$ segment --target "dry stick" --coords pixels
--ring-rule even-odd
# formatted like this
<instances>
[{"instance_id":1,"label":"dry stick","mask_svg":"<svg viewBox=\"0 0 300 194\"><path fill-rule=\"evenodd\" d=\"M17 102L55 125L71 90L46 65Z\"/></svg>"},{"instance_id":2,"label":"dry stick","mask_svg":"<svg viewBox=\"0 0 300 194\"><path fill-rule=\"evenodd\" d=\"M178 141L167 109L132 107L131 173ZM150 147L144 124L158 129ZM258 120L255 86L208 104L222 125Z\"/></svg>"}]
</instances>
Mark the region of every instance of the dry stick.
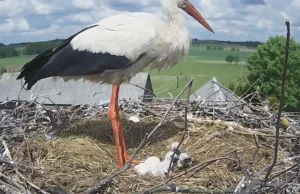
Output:
<instances>
[{"instance_id":1,"label":"dry stick","mask_svg":"<svg viewBox=\"0 0 300 194\"><path fill-rule=\"evenodd\" d=\"M142 149L149 140L151 137L163 123L168 115L172 108L176 103L182 95L190 86L193 82L193 80L191 80L184 88L173 102L164 115L154 129L148 134L146 134L144 138L135 151L131 156L128 162L119 170L111 174L105 178L101 180L98 184L98 186L91 188L87 191L87 194L89 194L97 192L97 191L102 189L102 187L106 185L114 178L125 172L127 170L128 170L133 160L141 149Z\"/></svg>"},{"instance_id":2,"label":"dry stick","mask_svg":"<svg viewBox=\"0 0 300 194\"><path fill-rule=\"evenodd\" d=\"M270 174L277 161L278 154L279 138L279 130L280 120L282 109L283 104L284 102L285 86L286 74L288 62L289 50L290 32L290 23L288 19L286 22L287 32L287 36L285 54L285 58L282 77L281 91L280 102L279 107L277 120L276 127L276 131L275 148L274 159L272 164L267 173L265 177L265 180L268 180Z\"/></svg>"},{"instance_id":3,"label":"dry stick","mask_svg":"<svg viewBox=\"0 0 300 194\"><path fill-rule=\"evenodd\" d=\"M277 177L295 168L299 166L300 164L296 164L298 163L295 164L288 168L279 172L275 175L268 180L271 181Z\"/></svg>"},{"instance_id":4,"label":"dry stick","mask_svg":"<svg viewBox=\"0 0 300 194\"><path fill-rule=\"evenodd\" d=\"M185 137L188 133L187 115L189 104L189 100L191 92L192 82L193 84L193 80L192 78L191 83L188 87L187 97L186 101L185 112L184 130L185 129L184 133L182 135L178 145L176 148L175 152L172 155L171 160L169 165L168 170L166 177L167 179L169 178L169 174L171 169L171 165L172 165L175 154L178 152L179 148L183 142L185 138Z\"/></svg>"},{"instance_id":5,"label":"dry stick","mask_svg":"<svg viewBox=\"0 0 300 194\"><path fill-rule=\"evenodd\" d=\"M38 190L44 194L49 194L49 193L41 189L27 179L17 170L19 169L14 169L17 174L29 184L34 188ZM7 153L9 160L11 160L11 162L13 162L13 158L12 157L5 141L3 140L2 139L2 143ZM18 186L19 188L25 191L27 190L23 187L24 186L19 185Z\"/></svg>"},{"instance_id":6,"label":"dry stick","mask_svg":"<svg viewBox=\"0 0 300 194\"><path fill-rule=\"evenodd\" d=\"M22 191L17 188L5 182L0 180L0 189L1 189L5 191L7 192L5 193L11 193L15 192L22 193L20 192Z\"/></svg>"},{"instance_id":7,"label":"dry stick","mask_svg":"<svg viewBox=\"0 0 300 194\"><path fill-rule=\"evenodd\" d=\"M9 166L17 168L24 170L24 169L27 170L41 170L41 168L37 167L28 166L20 163L15 163L17 162L7 160L2 158L1 156L0 159L0 164L6 164L4 165Z\"/></svg>"},{"instance_id":8,"label":"dry stick","mask_svg":"<svg viewBox=\"0 0 300 194\"><path fill-rule=\"evenodd\" d=\"M248 179L250 175L249 176L249 171L252 167L255 162L256 158L257 155L260 148L257 138L257 136L255 135L253 136L255 141L256 146L256 150L254 152L252 157L252 161L251 163L246 170L245 173L237 186L234 191L233 194L237 194L241 192L244 188L246 186L245 184L247 176L248 176ZM248 175L247 174L248 172Z\"/></svg>"},{"instance_id":9,"label":"dry stick","mask_svg":"<svg viewBox=\"0 0 300 194\"><path fill-rule=\"evenodd\" d=\"M210 194L218 194L233 193L233 190L228 189L220 190L208 190L197 188L181 188L175 185L168 185L170 186L162 187L158 188L148 192L149 193L155 193L168 192L185 193L193 193Z\"/></svg>"},{"instance_id":10,"label":"dry stick","mask_svg":"<svg viewBox=\"0 0 300 194\"><path fill-rule=\"evenodd\" d=\"M30 181L22 174L18 171L16 171L19 176L29 184L29 185L43 194L51 194L43 190L39 187Z\"/></svg>"},{"instance_id":11,"label":"dry stick","mask_svg":"<svg viewBox=\"0 0 300 194\"><path fill-rule=\"evenodd\" d=\"M152 96L156 98L157 97L153 92L148 89L143 87L136 84L131 83L131 85L132 85L139 88L144 90L148 92L152 95L154 95Z\"/></svg>"},{"instance_id":12,"label":"dry stick","mask_svg":"<svg viewBox=\"0 0 300 194\"><path fill-rule=\"evenodd\" d=\"M235 159L233 159L226 156L228 156L232 154L237 152L237 150L235 150L231 152L222 156L222 157L214 159L211 159L203 163L201 163L195 166L190 169L189 170L189 171L196 169L188 178L190 178L201 171L202 170L211 164L217 161L222 160L229 160L237 162L239 162ZM203 166L201 168L197 169L195 168L201 167L199 166Z\"/></svg>"}]
</instances>

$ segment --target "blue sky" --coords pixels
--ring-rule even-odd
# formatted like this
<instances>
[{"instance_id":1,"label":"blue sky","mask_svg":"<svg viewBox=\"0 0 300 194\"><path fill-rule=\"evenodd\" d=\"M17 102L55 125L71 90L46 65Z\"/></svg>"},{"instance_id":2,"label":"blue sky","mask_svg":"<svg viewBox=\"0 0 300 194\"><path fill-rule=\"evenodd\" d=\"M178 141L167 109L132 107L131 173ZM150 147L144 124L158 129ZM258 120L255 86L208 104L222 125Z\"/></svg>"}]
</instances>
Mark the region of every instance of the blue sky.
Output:
<instances>
[{"instance_id":1,"label":"blue sky","mask_svg":"<svg viewBox=\"0 0 300 194\"><path fill-rule=\"evenodd\" d=\"M113 15L124 12L139 11L143 11L152 13L164 18L163 12L160 6L159 0L0 0L0 41L6 44L19 42L40 41L58 38L66 38L81 29L88 25L98 21L107 16ZM215 31L215 34L210 33L197 23L192 20L190 16L186 16L188 26L191 36L200 39L212 39L238 41L254 40L264 41L270 36L281 35L285 35L285 20L290 19L292 31L291 35L300 43L300 0L200 0L190 0L199 11L207 20Z\"/></svg>"}]
</instances>

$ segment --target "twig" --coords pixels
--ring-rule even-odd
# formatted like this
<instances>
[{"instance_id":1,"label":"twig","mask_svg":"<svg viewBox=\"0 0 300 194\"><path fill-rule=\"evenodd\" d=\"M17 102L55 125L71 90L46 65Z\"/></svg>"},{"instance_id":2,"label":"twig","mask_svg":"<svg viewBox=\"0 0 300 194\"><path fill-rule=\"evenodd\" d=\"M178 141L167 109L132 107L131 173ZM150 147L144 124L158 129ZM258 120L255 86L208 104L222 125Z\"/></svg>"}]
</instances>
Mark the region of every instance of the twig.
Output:
<instances>
[{"instance_id":1,"label":"twig","mask_svg":"<svg viewBox=\"0 0 300 194\"><path fill-rule=\"evenodd\" d=\"M148 92L154 97L156 98L156 96L153 92L148 89L138 85L131 83L130 84L132 85L139 88L144 90Z\"/></svg>"},{"instance_id":2,"label":"twig","mask_svg":"<svg viewBox=\"0 0 300 194\"><path fill-rule=\"evenodd\" d=\"M8 181L6 182L9 182L15 186L19 189L23 191L23 192L27 190L15 180L12 179L14 178L11 178L0 172L0 177L2 177Z\"/></svg>"},{"instance_id":3,"label":"twig","mask_svg":"<svg viewBox=\"0 0 300 194\"><path fill-rule=\"evenodd\" d=\"M188 123L187 123L188 121L187 116L189 104L189 98L191 93L191 89L193 81L193 80L192 78L190 85L188 85L187 99L186 100L185 113L184 128L185 130L181 137L181 138L177 147L176 148L175 152L172 155L170 163L168 169L167 176L166 174L167 179L169 178L169 174L171 169L171 166L173 162L174 157L176 153L179 149L185 138L185 137L188 133Z\"/></svg>"},{"instance_id":4,"label":"twig","mask_svg":"<svg viewBox=\"0 0 300 194\"><path fill-rule=\"evenodd\" d=\"M280 101L277 119L276 127L276 131L275 148L274 159L272 164L267 173L265 177L265 180L268 180L270 174L277 161L278 154L279 138L279 133L280 121L282 109L282 107L284 103L285 85L286 78L286 74L288 62L289 50L290 32L290 23L288 19L286 22L287 32L287 36L285 54L285 58L283 70L282 75L281 92Z\"/></svg>"},{"instance_id":5,"label":"twig","mask_svg":"<svg viewBox=\"0 0 300 194\"><path fill-rule=\"evenodd\" d=\"M150 133L145 135L144 139L142 141L131 156L128 162L119 170L113 173L102 180L98 183L98 186L92 188L87 191L88 194L93 193L94 193L99 190L101 190L103 186L107 185L112 179L118 176L128 170L133 160L141 149L143 148L150 139L151 137L163 123L165 120L170 111L175 104L182 95L190 86L193 82L193 80L191 80L184 88L173 102L169 108L156 126Z\"/></svg>"},{"instance_id":6,"label":"twig","mask_svg":"<svg viewBox=\"0 0 300 194\"><path fill-rule=\"evenodd\" d=\"M237 186L233 193L233 194L237 194L241 192L246 186L245 182L246 182L247 175L246 173L249 173L250 167L251 169L254 163L260 147L258 143L257 137L258 136L254 135L255 145L256 143L256 148L254 152L252 157L252 161L246 170L246 171L244 175ZM248 178L250 178L249 176L248 174Z\"/></svg>"},{"instance_id":7,"label":"twig","mask_svg":"<svg viewBox=\"0 0 300 194\"><path fill-rule=\"evenodd\" d=\"M0 189L2 189L6 191L6 193L13 193L14 191L20 193L22 193L20 192L22 191L17 188L5 182L0 180Z\"/></svg>"},{"instance_id":8,"label":"twig","mask_svg":"<svg viewBox=\"0 0 300 194\"><path fill-rule=\"evenodd\" d=\"M0 164L2 164L2 163L8 166L16 167L21 169L32 170L39 170L42 168L37 167L33 167L22 164L19 164L13 161L6 160L0 157Z\"/></svg>"},{"instance_id":9,"label":"twig","mask_svg":"<svg viewBox=\"0 0 300 194\"><path fill-rule=\"evenodd\" d=\"M300 164L296 164L298 163L295 164L290 167L286 169L281 171L282 172L279 172L275 175L273 177L269 178L269 182L270 181L276 178L277 177L278 177L283 174L299 166Z\"/></svg>"},{"instance_id":10,"label":"twig","mask_svg":"<svg viewBox=\"0 0 300 194\"><path fill-rule=\"evenodd\" d=\"M51 194L43 190L30 181L22 174L18 171L17 170L17 174L24 180L32 187L40 192L44 194Z\"/></svg>"},{"instance_id":11,"label":"twig","mask_svg":"<svg viewBox=\"0 0 300 194\"><path fill-rule=\"evenodd\" d=\"M155 193L164 192L184 193L193 193L210 194L220 194L231 193L234 191L229 189L219 190L208 190L197 188L182 188L175 185L168 185L170 186L165 186L157 188L151 191L146 192L145 194Z\"/></svg>"}]
</instances>

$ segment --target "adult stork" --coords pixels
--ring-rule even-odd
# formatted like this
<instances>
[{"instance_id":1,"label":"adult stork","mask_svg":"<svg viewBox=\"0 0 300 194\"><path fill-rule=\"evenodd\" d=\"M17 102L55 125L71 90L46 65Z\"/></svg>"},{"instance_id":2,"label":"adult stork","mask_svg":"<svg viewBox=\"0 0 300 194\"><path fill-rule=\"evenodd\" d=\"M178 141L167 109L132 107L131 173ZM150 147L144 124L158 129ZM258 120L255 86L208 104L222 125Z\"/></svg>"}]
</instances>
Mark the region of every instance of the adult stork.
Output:
<instances>
[{"instance_id":1,"label":"adult stork","mask_svg":"<svg viewBox=\"0 0 300 194\"><path fill-rule=\"evenodd\" d=\"M210 26L192 4L187 0L161 0L161 4L169 20L168 24L154 15L147 13L138 12L132 13L126 13L105 18L99 22L85 28L68 38L56 48L45 51L23 66L17 79L25 79L26 90L30 90L33 85L39 80L50 77L62 77L65 81L82 78L93 82L105 84L112 84L112 92L108 112L113 131L116 148L118 167L121 168L124 163L128 161L130 157L126 150L126 148L120 121L118 103L119 87L121 83L127 82L135 75L149 65L153 68L160 70L165 67L174 66L184 56L188 54L190 43L189 35L185 23L185 18L181 11L183 10L210 31L214 33ZM132 163L139 164L138 160Z\"/></svg>"}]
</instances>

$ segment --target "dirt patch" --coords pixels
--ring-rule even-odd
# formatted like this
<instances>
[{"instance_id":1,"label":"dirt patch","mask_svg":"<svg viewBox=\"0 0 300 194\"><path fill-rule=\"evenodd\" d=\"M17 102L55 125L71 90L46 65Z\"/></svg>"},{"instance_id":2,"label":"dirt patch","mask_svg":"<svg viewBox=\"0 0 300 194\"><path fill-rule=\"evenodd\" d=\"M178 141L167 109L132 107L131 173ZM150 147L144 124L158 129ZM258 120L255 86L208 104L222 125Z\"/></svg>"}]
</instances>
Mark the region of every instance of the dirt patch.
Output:
<instances>
[{"instance_id":1,"label":"dirt patch","mask_svg":"<svg viewBox=\"0 0 300 194\"><path fill-rule=\"evenodd\" d=\"M39 186L57 186L72 194L77 194L82 193L95 184L102 178L117 170L117 165L115 157L115 148L113 144L113 138L110 125L108 119L104 117L103 119L84 122L71 126L64 131L59 138L49 141L45 141L41 135L37 134L27 139L11 151L16 162L21 162L31 166L40 167L42 170L28 170L26 174L31 181ZM217 122L198 121L189 124L189 135L180 149L190 154L193 160L193 165L206 161L211 158L219 157L233 150L237 150L236 158L242 161L240 164L229 160L224 160L216 162L188 179L186 175L172 182L181 186L188 186L212 189L219 188L225 188L233 189L238 183L243 174L242 170L251 160L253 154L256 146L252 135L245 135L229 132L228 125L222 122ZM151 142L138 155L137 159L144 159L149 156L157 156L161 158L165 155L168 150L171 143L180 139L182 130L182 121L179 120L174 122L168 122L160 128ZM131 193L143 190L162 182L164 178L142 178L133 172L133 167L126 172L115 179L110 186L108 193ZM129 149L129 153L133 151L142 138L144 134L152 130L159 121L153 120L144 120L140 123L134 124L124 119L122 122L125 132L125 136ZM260 169L271 161L273 153L273 138L258 138L261 148L257 156L257 160L254 165L252 171ZM285 158L285 152L280 150L279 158ZM175 174L180 173L178 170Z\"/></svg>"}]
</instances>

